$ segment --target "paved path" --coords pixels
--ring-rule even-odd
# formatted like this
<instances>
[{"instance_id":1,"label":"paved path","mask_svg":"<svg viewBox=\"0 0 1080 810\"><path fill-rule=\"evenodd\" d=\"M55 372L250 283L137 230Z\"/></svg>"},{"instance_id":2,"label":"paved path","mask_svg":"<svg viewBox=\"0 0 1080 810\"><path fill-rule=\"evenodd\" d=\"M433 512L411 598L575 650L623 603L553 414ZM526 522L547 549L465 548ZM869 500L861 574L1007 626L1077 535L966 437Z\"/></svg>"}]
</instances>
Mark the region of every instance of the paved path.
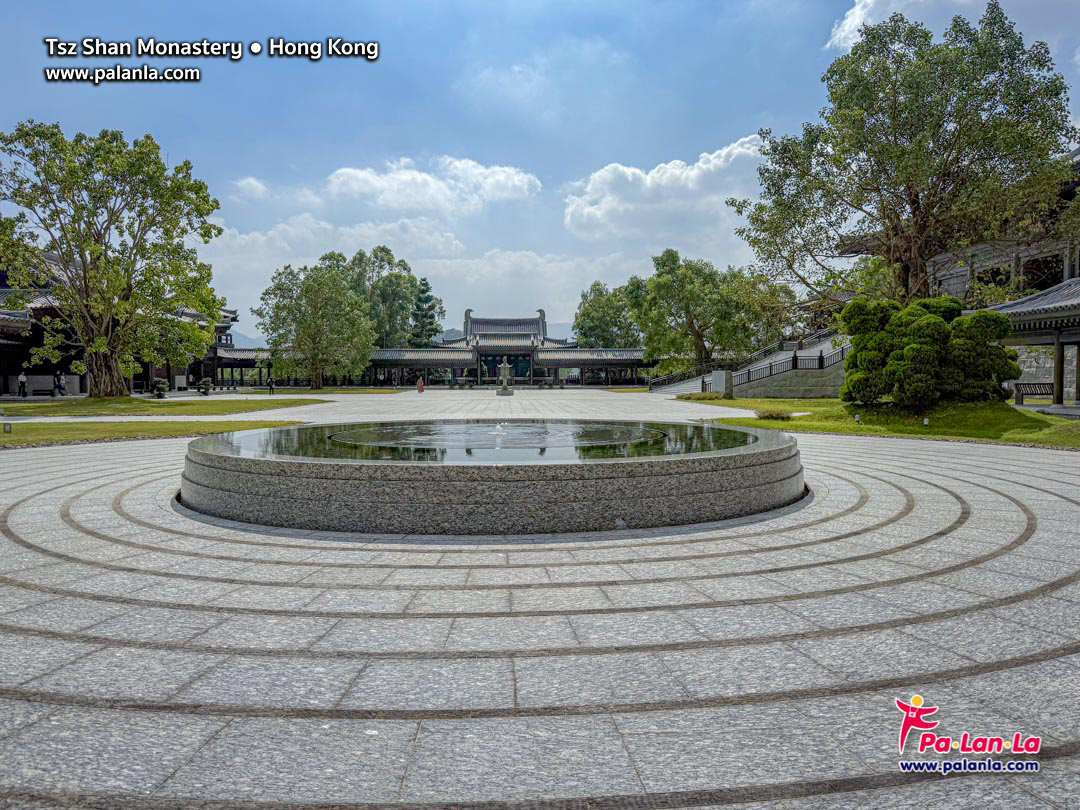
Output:
<instances>
[{"instance_id":1,"label":"paved path","mask_svg":"<svg viewBox=\"0 0 1080 810\"><path fill-rule=\"evenodd\" d=\"M534 418L637 419L641 418L686 420L709 418L754 416L754 411L681 401L659 394L635 393L616 393L600 390L520 390L512 397L497 397L493 389L469 391L430 390L421 395L411 390L393 394L299 394L295 397L327 399L328 403L218 416L177 416L25 417L18 421L167 421L282 420L312 422L338 422L422 418ZM254 399L265 402L266 395L214 396L214 403L226 399Z\"/></svg>"},{"instance_id":2,"label":"paved path","mask_svg":"<svg viewBox=\"0 0 1080 810\"><path fill-rule=\"evenodd\" d=\"M260 530L190 514L173 502L186 441L168 440L2 451L0 498L0 808L194 808L298 806L383 808L402 803L493 802L485 808L715 807L743 803L752 808L1077 807L1080 789L1080 456L1058 451L855 437L800 436L811 498L779 512L710 526L590 535L471 538L376 537ZM1042 773L973 775L932 782L898 772L896 746L901 717L893 701L917 693L938 708L939 733L1042 735ZM353 397L348 408L394 408L365 416L417 415L436 397ZM618 414L632 395L606 395Z\"/></svg>"}]
</instances>

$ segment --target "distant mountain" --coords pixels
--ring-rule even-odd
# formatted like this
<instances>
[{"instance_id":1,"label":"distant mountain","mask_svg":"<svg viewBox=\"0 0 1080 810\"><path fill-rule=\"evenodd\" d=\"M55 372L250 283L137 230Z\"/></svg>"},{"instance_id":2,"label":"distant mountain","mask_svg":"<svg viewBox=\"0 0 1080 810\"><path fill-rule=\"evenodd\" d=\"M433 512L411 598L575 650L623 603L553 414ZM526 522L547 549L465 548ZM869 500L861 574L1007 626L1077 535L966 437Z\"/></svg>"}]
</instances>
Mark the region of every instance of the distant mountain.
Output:
<instances>
[{"instance_id":1,"label":"distant mountain","mask_svg":"<svg viewBox=\"0 0 1080 810\"><path fill-rule=\"evenodd\" d=\"M253 337L238 331L234 328L230 330L233 340L233 345L238 348L264 348L266 345L266 340L262 336Z\"/></svg>"},{"instance_id":2,"label":"distant mountain","mask_svg":"<svg viewBox=\"0 0 1080 810\"><path fill-rule=\"evenodd\" d=\"M438 336L437 340L442 341L454 340L464 336L464 331L455 328L451 328L444 331L442 334Z\"/></svg>"}]
</instances>

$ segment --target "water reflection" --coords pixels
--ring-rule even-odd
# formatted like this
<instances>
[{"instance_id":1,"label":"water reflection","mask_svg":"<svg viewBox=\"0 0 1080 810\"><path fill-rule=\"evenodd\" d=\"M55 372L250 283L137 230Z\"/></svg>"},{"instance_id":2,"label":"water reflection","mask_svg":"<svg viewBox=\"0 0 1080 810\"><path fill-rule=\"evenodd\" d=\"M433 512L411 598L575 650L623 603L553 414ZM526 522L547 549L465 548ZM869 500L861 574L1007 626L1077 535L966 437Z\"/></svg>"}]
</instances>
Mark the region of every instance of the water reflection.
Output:
<instances>
[{"instance_id":1,"label":"water reflection","mask_svg":"<svg viewBox=\"0 0 1080 810\"><path fill-rule=\"evenodd\" d=\"M604 422L573 420L526 420L512 421L476 420L468 421L430 421L403 423L361 423L258 430L207 437L211 451L253 458L311 458L332 460L391 461L437 464L548 463L674 455L717 451L744 446L757 440L753 434L700 424L637 422Z\"/></svg>"}]
</instances>

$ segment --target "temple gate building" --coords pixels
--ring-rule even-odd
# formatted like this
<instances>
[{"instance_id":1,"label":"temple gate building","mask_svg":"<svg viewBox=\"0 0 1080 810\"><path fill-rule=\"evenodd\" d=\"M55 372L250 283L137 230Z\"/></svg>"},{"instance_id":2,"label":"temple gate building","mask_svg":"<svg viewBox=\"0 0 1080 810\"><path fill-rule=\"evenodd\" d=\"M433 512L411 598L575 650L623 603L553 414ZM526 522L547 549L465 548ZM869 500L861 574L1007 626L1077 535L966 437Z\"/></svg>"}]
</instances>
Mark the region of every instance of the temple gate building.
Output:
<instances>
[{"instance_id":1,"label":"temple gate building","mask_svg":"<svg viewBox=\"0 0 1080 810\"><path fill-rule=\"evenodd\" d=\"M516 318L475 318L472 308L464 312L463 336L438 342L427 348L383 348L375 352L361 382L365 384L409 384L421 376L427 382L492 385L498 382L498 366L504 358L513 367L513 381L518 384L597 384L632 383L639 380L641 371L646 365L643 348L581 348L574 341L548 336L545 310L538 308L536 317Z\"/></svg>"}]
</instances>

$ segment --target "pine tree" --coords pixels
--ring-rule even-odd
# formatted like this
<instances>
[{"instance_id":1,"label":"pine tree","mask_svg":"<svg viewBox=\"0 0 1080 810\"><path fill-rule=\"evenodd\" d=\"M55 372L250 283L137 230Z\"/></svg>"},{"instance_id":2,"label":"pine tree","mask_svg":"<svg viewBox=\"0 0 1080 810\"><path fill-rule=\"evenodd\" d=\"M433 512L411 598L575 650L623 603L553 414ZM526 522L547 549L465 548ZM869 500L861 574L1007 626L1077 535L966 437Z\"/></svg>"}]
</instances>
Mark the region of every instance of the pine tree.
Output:
<instances>
[{"instance_id":1,"label":"pine tree","mask_svg":"<svg viewBox=\"0 0 1080 810\"><path fill-rule=\"evenodd\" d=\"M417 288L412 315L412 322L409 338L409 346L416 348L428 347L441 332L440 320L445 316L445 309L441 300L433 295L430 284L426 278L421 278Z\"/></svg>"}]
</instances>

